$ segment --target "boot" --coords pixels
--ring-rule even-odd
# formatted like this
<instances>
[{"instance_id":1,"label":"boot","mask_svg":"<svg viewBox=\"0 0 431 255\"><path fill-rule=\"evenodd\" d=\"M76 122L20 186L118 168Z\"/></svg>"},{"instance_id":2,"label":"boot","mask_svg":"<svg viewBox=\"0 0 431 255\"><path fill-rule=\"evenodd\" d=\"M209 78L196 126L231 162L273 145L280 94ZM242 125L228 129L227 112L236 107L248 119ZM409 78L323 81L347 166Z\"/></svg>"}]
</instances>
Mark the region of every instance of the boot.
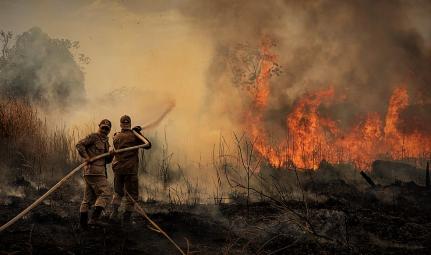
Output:
<instances>
[{"instance_id":1,"label":"boot","mask_svg":"<svg viewBox=\"0 0 431 255\"><path fill-rule=\"evenodd\" d=\"M104 208L99 206L96 206L91 217L90 221L87 223L90 225L103 225L103 224L100 220L100 215Z\"/></svg>"},{"instance_id":2,"label":"boot","mask_svg":"<svg viewBox=\"0 0 431 255\"><path fill-rule=\"evenodd\" d=\"M131 216L132 212L128 211L124 212L123 214L122 227L125 228L130 228L132 224L131 223Z\"/></svg>"},{"instance_id":3,"label":"boot","mask_svg":"<svg viewBox=\"0 0 431 255\"><path fill-rule=\"evenodd\" d=\"M82 230L86 230L88 227L88 212L80 212L80 227Z\"/></svg>"},{"instance_id":4,"label":"boot","mask_svg":"<svg viewBox=\"0 0 431 255\"><path fill-rule=\"evenodd\" d=\"M112 211L109 218L110 222L114 223L118 223L118 215L119 205L112 205Z\"/></svg>"}]
</instances>

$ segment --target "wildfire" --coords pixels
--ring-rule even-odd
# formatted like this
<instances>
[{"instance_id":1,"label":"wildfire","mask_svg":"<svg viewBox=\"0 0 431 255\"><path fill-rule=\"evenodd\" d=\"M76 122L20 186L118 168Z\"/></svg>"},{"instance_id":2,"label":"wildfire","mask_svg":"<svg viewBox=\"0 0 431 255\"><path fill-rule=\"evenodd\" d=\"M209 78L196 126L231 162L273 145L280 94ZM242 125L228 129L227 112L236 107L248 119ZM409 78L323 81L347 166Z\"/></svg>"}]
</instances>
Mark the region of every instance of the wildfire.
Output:
<instances>
[{"instance_id":1,"label":"wildfire","mask_svg":"<svg viewBox=\"0 0 431 255\"><path fill-rule=\"evenodd\" d=\"M270 40L263 40L261 47L261 52L262 58L260 62L260 71L256 78L256 86L253 91L255 95L254 96L255 103L256 107L260 108L264 108L267 104L269 93L269 80L273 64L276 60L276 56L270 52Z\"/></svg>"},{"instance_id":2,"label":"wildfire","mask_svg":"<svg viewBox=\"0 0 431 255\"><path fill-rule=\"evenodd\" d=\"M409 104L409 95L405 85L395 88L389 101L387 112L384 119L379 113L371 112L361 118L354 127L346 131L340 129L337 121L322 117L319 113L319 107L323 104L332 104L335 100L335 93L333 88L305 93L295 101L292 111L286 115L286 137L273 143L269 142L275 138L270 135L263 122L264 112L268 105L268 98L270 94L270 85L271 69L276 59L276 55L272 54L268 43L263 43L260 50L261 56L260 71L257 76L254 89L251 94L252 100L252 106L249 111L244 113L246 129L250 137L254 142L254 147L273 167L281 167L291 163L300 168L316 169L321 161L325 160L333 163L348 162L354 163L359 169L368 169L372 161L380 157L395 159L403 159L409 157L420 157L427 151L431 151L431 141L430 137L417 131L410 134L404 134L399 128L400 114Z\"/></svg>"}]
</instances>

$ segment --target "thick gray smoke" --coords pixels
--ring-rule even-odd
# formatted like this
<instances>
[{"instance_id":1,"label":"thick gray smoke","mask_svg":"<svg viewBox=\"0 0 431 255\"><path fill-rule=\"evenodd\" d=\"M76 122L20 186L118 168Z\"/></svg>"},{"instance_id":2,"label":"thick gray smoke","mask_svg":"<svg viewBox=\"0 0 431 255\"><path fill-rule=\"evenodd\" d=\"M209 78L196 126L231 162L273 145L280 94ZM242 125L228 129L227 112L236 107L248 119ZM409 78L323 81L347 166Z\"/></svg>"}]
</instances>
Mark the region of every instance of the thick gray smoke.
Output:
<instances>
[{"instance_id":1,"label":"thick gray smoke","mask_svg":"<svg viewBox=\"0 0 431 255\"><path fill-rule=\"evenodd\" d=\"M18 36L14 45L9 48L0 68L0 88L3 95L8 95L14 98L23 98L28 99L40 106L45 107L55 107L66 108L73 102L82 102L85 94L84 87L84 74L72 55L71 50L78 47L77 43L70 42L69 40L56 39L52 39L39 28L35 27Z\"/></svg>"},{"instance_id":2,"label":"thick gray smoke","mask_svg":"<svg viewBox=\"0 0 431 255\"><path fill-rule=\"evenodd\" d=\"M192 17L191 22L210 33L218 46L208 76L209 85L213 91L212 97L220 92L225 98L232 95L228 87L236 84L234 78L229 85L220 77L227 76L233 77L238 65L244 65L251 59L243 58L243 63L232 63L232 57L240 50L249 49L248 56L253 56L263 38L268 37L274 41L273 52L277 54L282 73L271 80L270 106L268 110L269 120L283 119L297 97L305 92L334 86L337 96L344 96L345 100L320 109L321 115L328 115L348 127L356 121L358 116L368 112L378 112L384 116L392 90L398 86L407 86L410 96L410 103L424 105L430 101L431 73L429 69L431 59L431 2L427 1L196 1L189 1L178 7L184 15ZM424 118L429 119L430 111L420 110Z\"/></svg>"}]
</instances>

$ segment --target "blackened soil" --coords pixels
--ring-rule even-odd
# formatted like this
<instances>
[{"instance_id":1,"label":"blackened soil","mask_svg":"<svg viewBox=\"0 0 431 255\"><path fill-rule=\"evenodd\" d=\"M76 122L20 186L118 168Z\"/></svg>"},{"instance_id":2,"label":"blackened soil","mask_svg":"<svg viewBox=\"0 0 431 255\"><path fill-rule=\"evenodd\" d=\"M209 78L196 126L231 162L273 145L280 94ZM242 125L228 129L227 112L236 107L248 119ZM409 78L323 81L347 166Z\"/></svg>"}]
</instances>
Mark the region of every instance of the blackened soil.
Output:
<instances>
[{"instance_id":1,"label":"blackened soil","mask_svg":"<svg viewBox=\"0 0 431 255\"><path fill-rule=\"evenodd\" d=\"M306 187L308 192L313 192L319 200L309 198L307 202L301 201L286 201L282 204L263 202L250 204L247 208L245 204L203 205L191 208L158 204L141 204L152 219L169 234L182 249L190 254L431 254L431 192L411 183L400 183L361 191L343 181L320 185ZM14 225L0 234L0 254L180 254L166 238L154 231L142 216L134 213L131 227L123 227L118 224L111 224L82 231L78 227L78 202L65 202L61 199L57 201L47 201ZM0 207L0 222L5 223L33 201L10 196Z\"/></svg>"},{"instance_id":2,"label":"blackened soil","mask_svg":"<svg viewBox=\"0 0 431 255\"><path fill-rule=\"evenodd\" d=\"M53 208L47 205L40 206L29 216L0 234L0 254L179 254L178 250L164 237L152 229L145 219L138 214L133 215L131 225L123 228L120 223L116 224L108 224L108 219L105 226L92 227L83 232L78 226L78 204L59 207ZM201 254L216 254L219 249L226 241L226 229L215 220L209 219L198 214L187 212L171 212L166 211L148 214L163 230L169 234L184 251L197 252ZM5 222L18 212L15 207L7 206L1 206L1 222ZM71 214L64 214L68 210Z\"/></svg>"}]
</instances>

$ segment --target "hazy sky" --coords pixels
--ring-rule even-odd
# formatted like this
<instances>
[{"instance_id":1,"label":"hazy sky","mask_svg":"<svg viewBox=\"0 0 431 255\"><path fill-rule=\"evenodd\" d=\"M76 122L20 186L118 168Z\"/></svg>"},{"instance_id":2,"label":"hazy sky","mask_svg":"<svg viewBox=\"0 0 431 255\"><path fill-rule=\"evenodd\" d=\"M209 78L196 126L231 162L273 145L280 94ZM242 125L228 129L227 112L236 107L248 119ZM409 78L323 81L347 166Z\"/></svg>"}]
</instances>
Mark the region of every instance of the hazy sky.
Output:
<instances>
[{"instance_id":1,"label":"hazy sky","mask_svg":"<svg viewBox=\"0 0 431 255\"><path fill-rule=\"evenodd\" d=\"M154 12L131 13L121 2L112 1L2 1L0 7L0 22L2 28L17 33L25 31L34 26L40 27L53 38L66 38L79 41L81 46L81 51L91 58L91 64L85 67L87 83L87 90L89 97L123 86L138 87L145 89L155 89L172 93L171 87L177 88L174 94L193 96L187 89L190 83L199 83L208 64L211 51L210 43L203 34L199 34L185 21L184 17L174 10L165 10Z\"/></svg>"},{"instance_id":2,"label":"hazy sky","mask_svg":"<svg viewBox=\"0 0 431 255\"><path fill-rule=\"evenodd\" d=\"M206 95L205 74L211 59L212 51L211 39L202 31L196 28L181 14L169 5L158 8L150 4L140 3L138 12L130 1L126 4L121 1L0 1L0 29L12 30L15 34L23 32L34 26L38 26L53 38L64 38L80 41L81 51L91 58L91 63L85 67L86 90L90 105L83 111L77 111L61 117L68 126L81 123L96 122L102 118L110 118L114 123L114 131L122 114L130 114L135 124L142 124L156 118L171 101L175 101L176 107L159 129L161 133L166 125L171 145L187 143L207 139L211 132L206 125L204 111ZM196 129L205 129L204 138L200 137ZM187 149L196 150L198 146L187 146ZM114 91L114 97L105 95Z\"/></svg>"}]
</instances>

